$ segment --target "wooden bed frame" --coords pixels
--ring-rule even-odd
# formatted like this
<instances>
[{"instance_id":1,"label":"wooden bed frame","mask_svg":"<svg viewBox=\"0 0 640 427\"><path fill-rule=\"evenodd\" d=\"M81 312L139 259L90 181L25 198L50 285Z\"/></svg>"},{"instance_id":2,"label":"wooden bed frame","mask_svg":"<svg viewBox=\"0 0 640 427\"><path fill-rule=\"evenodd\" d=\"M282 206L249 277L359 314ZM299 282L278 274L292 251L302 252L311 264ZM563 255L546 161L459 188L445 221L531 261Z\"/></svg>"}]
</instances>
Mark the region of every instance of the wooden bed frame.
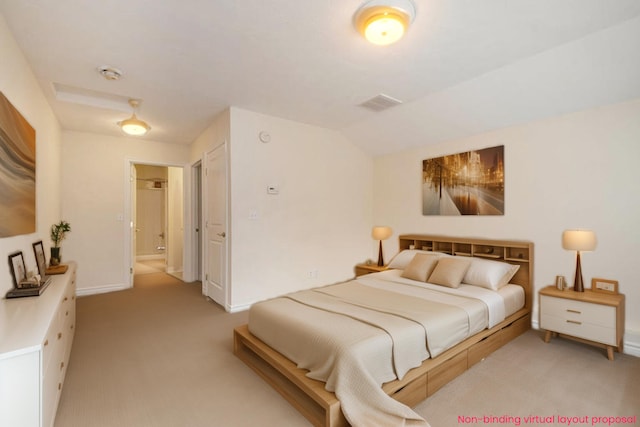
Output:
<instances>
[{"instance_id":1,"label":"wooden bed frame","mask_svg":"<svg viewBox=\"0 0 640 427\"><path fill-rule=\"evenodd\" d=\"M413 248L443 252L458 256L472 256L492 259L519 265L519 270L510 282L523 286L525 293L525 307L513 314L497 325L468 338L435 358L425 360L422 365L409 371L402 380L395 380L384 384L382 388L391 397L411 407L422 401L453 379L497 349L531 328L531 316L533 277L533 242L497 240L421 235L403 235L398 238L400 250ZM340 427L349 425L340 408L340 403L334 393L325 390L323 382L306 377L307 370L297 368L295 364L250 333L247 324L234 329L234 353L280 393L316 427Z\"/></svg>"}]
</instances>

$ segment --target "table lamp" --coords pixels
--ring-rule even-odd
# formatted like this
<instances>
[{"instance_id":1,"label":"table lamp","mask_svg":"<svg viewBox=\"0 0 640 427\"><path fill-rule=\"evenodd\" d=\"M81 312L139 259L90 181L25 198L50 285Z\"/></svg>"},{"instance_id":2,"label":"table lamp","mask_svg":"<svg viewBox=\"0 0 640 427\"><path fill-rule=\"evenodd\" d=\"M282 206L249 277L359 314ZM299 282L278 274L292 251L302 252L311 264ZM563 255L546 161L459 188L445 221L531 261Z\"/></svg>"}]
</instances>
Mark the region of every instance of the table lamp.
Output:
<instances>
[{"instance_id":1,"label":"table lamp","mask_svg":"<svg viewBox=\"0 0 640 427\"><path fill-rule=\"evenodd\" d=\"M382 240L388 239L392 234L392 228L385 226L374 226L372 232L372 236L375 240L379 240L379 254L377 266L382 266L384 265L382 244Z\"/></svg>"},{"instance_id":2,"label":"table lamp","mask_svg":"<svg viewBox=\"0 0 640 427\"><path fill-rule=\"evenodd\" d=\"M581 269L581 264L580 251L593 251L597 245L595 233L593 231L585 230L564 230L562 237L562 245L565 250L572 250L577 252L575 277L574 282L574 291L579 292L583 292L584 288Z\"/></svg>"}]
</instances>

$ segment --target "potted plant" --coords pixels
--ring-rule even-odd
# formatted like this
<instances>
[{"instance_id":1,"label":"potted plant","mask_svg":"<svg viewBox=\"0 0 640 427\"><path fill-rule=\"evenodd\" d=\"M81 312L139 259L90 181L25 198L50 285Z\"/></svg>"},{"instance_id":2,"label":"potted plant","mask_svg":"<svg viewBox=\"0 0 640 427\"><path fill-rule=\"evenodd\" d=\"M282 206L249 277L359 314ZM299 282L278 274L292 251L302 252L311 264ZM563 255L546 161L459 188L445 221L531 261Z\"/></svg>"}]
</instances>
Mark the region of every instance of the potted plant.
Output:
<instances>
[{"instance_id":1,"label":"potted plant","mask_svg":"<svg viewBox=\"0 0 640 427\"><path fill-rule=\"evenodd\" d=\"M66 233L72 231L69 223L63 220L58 223L52 225L51 230L51 239L53 243L53 247L50 248L51 252L50 265L54 266L59 264L61 259L60 252L60 244L62 240L66 237Z\"/></svg>"}]
</instances>

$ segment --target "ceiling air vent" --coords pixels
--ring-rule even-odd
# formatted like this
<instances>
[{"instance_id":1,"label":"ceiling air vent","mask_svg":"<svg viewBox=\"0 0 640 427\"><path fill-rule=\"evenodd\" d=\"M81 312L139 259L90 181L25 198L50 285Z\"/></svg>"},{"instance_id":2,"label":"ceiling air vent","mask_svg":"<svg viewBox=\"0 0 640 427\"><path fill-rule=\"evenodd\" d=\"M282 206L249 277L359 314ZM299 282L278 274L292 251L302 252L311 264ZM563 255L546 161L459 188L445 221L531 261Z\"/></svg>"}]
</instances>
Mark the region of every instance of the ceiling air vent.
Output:
<instances>
[{"instance_id":1,"label":"ceiling air vent","mask_svg":"<svg viewBox=\"0 0 640 427\"><path fill-rule=\"evenodd\" d=\"M399 100L384 94L380 94L360 104L360 106L371 110L377 112L379 112L391 107L398 105L403 102Z\"/></svg>"}]
</instances>

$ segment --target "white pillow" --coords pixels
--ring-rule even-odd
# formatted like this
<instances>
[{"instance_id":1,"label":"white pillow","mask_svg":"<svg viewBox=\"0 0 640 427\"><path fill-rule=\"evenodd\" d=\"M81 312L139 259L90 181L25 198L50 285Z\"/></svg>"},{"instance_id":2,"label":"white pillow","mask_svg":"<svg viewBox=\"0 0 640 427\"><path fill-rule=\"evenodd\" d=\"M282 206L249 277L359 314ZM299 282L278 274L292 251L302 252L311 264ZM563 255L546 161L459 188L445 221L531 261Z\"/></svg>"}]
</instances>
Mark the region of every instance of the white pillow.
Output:
<instances>
[{"instance_id":1,"label":"white pillow","mask_svg":"<svg viewBox=\"0 0 640 427\"><path fill-rule=\"evenodd\" d=\"M413 249L408 249L402 251L395 255L388 265L388 268L396 269L400 269L404 270L411 261L415 255L419 253L426 254L432 254L440 256L443 256L444 254L436 252L428 251Z\"/></svg>"},{"instance_id":2,"label":"white pillow","mask_svg":"<svg viewBox=\"0 0 640 427\"><path fill-rule=\"evenodd\" d=\"M426 282L428 278L434 269L440 257L438 254L430 253L416 253L410 263L406 266L401 275L402 277L423 282Z\"/></svg>"},{"instance_id":3,"label":"white pillow","mask_svg":"<svg viewBox=\"0 0 640 427\"><path fill-rule=\"evenodd\" d=\"M508 263L482 259L475 257L471 259L471 264L464 277L463 283L483 287L488 289L497 290L509 283L511 279L519 269L519 265L513 265Z\"/></svg>"}]
</instances>

